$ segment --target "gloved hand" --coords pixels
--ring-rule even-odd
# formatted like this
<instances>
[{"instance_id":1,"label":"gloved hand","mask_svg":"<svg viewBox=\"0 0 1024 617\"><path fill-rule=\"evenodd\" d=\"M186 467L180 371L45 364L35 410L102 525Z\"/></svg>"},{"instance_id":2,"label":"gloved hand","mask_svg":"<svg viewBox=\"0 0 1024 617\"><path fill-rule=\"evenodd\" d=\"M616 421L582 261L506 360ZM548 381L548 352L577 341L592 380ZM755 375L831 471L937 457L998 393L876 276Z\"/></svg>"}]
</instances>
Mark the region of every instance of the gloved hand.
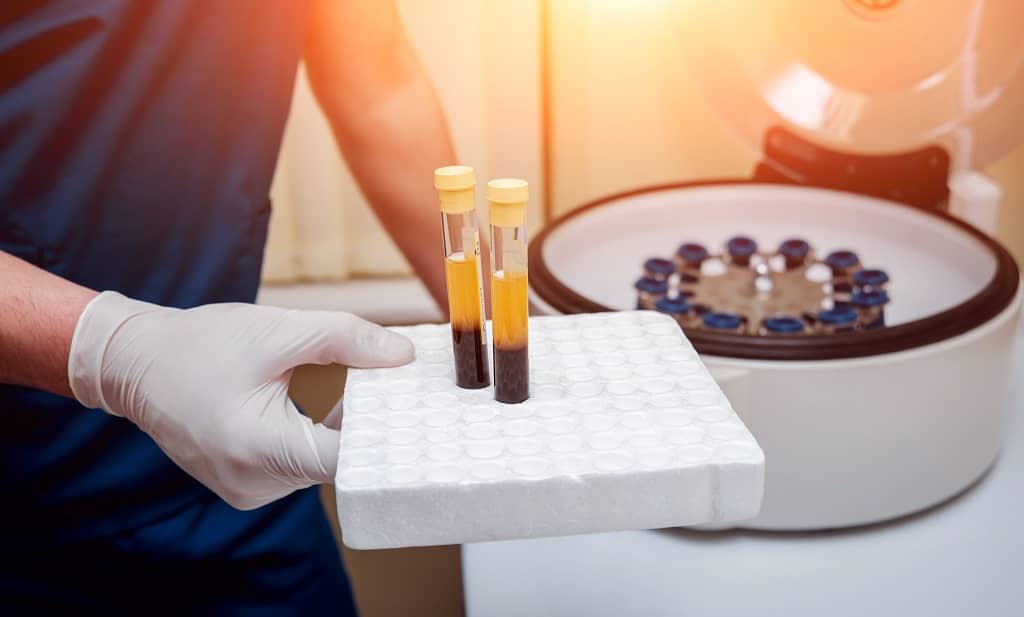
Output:
<instances>
[{"instance_id":1,"label":"gloved hand","mask_svg":"<svg viewBox=\"0 0 1024 617\"><path fill-rule=\"evenodd\" d=\"M315 423L298 412L286 393L292 370L296 365L337 363L357 367L397 366L413 360L415 350L407 338L343 312L289 310L244 304L214 304L186 310L168 308L130 299L114 292L103 292L90 302L80 317L72 341L68 367L71 389L81 404L127 418L152 437L171 460L236 508L253 509L309 485L333 480L340 445L337 428Z\"/></svg>"}]
</instances>

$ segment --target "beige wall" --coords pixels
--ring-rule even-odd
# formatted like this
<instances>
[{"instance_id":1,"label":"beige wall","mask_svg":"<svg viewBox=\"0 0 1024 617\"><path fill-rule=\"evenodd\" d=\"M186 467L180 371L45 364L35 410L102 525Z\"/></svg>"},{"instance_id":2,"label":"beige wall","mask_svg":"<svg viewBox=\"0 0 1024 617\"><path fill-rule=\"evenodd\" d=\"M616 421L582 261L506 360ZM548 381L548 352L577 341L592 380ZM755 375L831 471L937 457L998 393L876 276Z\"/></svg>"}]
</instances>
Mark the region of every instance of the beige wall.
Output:
<instances>
[{"instance_id":1,"label":"beige wall","mask_svg":"<svg viewBox=\"0 0 1024 617\"><path fill-rule=\"evenodd\" d=\"M1014 255L1019 265L1024 265L1024 144L1005 158L988 168L987 172L1002 185L1004 193L1003 202L999 215L997 238L1005 244Z\"/></svg>"},{"instance_id":2,"label":"beige wall","mask_svg":"<svg viewBox=\"0 0 1024 617\"><path fill-rule=\"evenodd\" d=\"M559 215L586 201L618 191L654 184L700 178L746 176L754 161L753 155L721 129L689 74L680 65L675 33L663 1L631 2L565 0L549 3L549 50L552 175L551 181L552 211Z\"/></svg>"}]
</instances>

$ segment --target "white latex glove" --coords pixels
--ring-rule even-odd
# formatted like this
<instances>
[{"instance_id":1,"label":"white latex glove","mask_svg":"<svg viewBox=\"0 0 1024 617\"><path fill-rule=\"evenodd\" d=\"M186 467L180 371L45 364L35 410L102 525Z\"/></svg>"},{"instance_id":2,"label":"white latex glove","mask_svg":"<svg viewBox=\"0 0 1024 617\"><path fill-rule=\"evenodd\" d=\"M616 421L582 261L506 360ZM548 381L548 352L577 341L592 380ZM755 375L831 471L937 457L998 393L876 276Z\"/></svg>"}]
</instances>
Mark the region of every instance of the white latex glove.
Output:
<instances>
[{"instance_id":1,"label":"white latex glove","mask_svg":"<svg viewBox=\"0 0 1024 617\"><path fill-rule=\"evenodd\" d=\"M303 487L333 480L338 455L339 437L336 428L315 423L298 412L286 393L293 368L299 365L336 363L358 367L398 366L413 360L415 350L407 338L343 312L290 310L245 304L214 304L187 310L174 309L129 299L115 292L103 292L90 302L80 317L73 338L69 360L69 377L72 391L81 404L127 418L152 437L170 459L233 506L242 510L259 507Z\"/></svg>"}]
</instances>

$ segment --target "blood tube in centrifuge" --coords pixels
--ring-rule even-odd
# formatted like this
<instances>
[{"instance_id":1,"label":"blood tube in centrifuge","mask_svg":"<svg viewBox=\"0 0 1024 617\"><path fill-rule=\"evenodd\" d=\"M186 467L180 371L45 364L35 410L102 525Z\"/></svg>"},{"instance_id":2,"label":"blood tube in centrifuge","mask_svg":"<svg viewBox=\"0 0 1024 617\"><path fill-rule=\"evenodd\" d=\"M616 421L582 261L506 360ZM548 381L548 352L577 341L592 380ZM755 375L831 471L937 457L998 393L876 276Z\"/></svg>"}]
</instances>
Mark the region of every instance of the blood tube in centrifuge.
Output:
<instances>
[{"instance_id":1,"label":"blood tube in centrifuge","mask_svg":"<svg viewBox=\"0 0 1024 617\"><path fill-rule=\"evenodd\" d=\"M709 253L706 247L702 244L691 242L687 242L680 245L676 254L676 262L679 270L682 271L688 269L696 270L699 272L702 263L709 257Z\"/></svg>"},{"instance_id":2,"label":"blood tube in centrifuge","mask_svg":"<svg viewBox=\"0 0 1024 617\"><path fill-rule=\"evenodd\" d=\"M752 239L746 236L736 236L728 240L726 248L729 255L731 263L737 266L744 267L748 266L752 256L756 254L758 247L757 243Z\"/></svg>"},{"instance_id":3,"label":"blood tube in centrifuge","mask_svg":"<svg viewBox=\"0 0 1024 617\"><path fill-rule=\"evenodd\" d=\"M644 277L660 280L667 280L676 270L676 264L671 260L654 257L646 260L644 264Z\"/></svg>"},{"instance_id":4,"label":"blood tube in centrifuge","mask_svg":"<svg viewBox=\"0 0 1024 617\"><path fill-rule=\"evenodd\" d=\"M884 317L883 308L889 301L889 297L885 289L871 290L858 289L853 292L851 299L851 304L856 308L859 315L860 325L865 328L873 328L884 326Z\"/></svg>"},{"instance_id":5,"label":"blood tube in centrifuge","mask_svg":"<svg viewBox=\"0 0 1024 617\"><path fill-rule=\"evenodd\" d=\"M634 285L638 292L636 309L641 310L653 310L657 301L661 298L665 297L668 292L668 282L665 280L660 280L648 277L642 277L636 281Z\"/></svg>"},{"instance_id":6,"label":"blood tube in centrifuge","mask_svg":"<svg viewBox=\"0 0 1024 617\"><path fill-rule=\"evenodd\" d=\"M457 386L476 390L490 385L486 335L484 330L479 237L475 207L475 176L472 168L464 166L441 167L435 171L435 187L438 191L442 216L448 298L451 321L456 379Z\"/></svg>"},{"instance_id":7,"label":"blood tube in centrifuge","mask_svg":"<svg viewBox=\"0 0 1024 617\"><path fill-rule=\"evenodd\" d=\"M487 197L489 205L491 252L491 304L494 368L495 400L506 403L519 403L529 398L528 331L528 296L526 222L526 209L528 197L528 183L518 179L496 179L487 184Z\"/></svg>"}]
</instances>

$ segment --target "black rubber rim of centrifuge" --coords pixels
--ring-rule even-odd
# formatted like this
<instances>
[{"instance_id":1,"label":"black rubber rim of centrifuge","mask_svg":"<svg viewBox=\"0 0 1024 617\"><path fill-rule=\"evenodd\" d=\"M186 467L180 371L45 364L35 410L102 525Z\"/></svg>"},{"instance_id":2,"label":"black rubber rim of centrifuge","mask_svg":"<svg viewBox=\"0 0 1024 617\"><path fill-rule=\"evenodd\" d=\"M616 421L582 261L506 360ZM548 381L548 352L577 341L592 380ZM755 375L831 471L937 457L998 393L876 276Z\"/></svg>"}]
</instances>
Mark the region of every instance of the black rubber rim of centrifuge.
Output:
<instances>
[{"instance_id":1,"label":"black rubber rim of centrifuge","mask_svg":"<svg viewBox=\"0 0 1024 617\"><path fill-rule=\"evenodd\" d=\"M686 329L686 334L698 352L709 355L748 359L800 361L864 357L907 350L943 341L978 327L1001 313L1014 299L1021 279L1017 265L1007 250L990 237L969 225L942 212L914 208L936 217L976 238L991 251L997 262L996 271L988 285L973 297L956 306L925 318L873 331L827 335L812 335L789 337L760 337L708 332L701 330ZM589 202L550 223L529 243L529 268L531 288L544 302L563 314L603 312L615 310L578 294L560 282L548 268L542 256L542 248L548 236L562 225L583 213L621 199L659 191L722 185L751 184L771 184L762 180L742 179L723 179L658 185L615 194ZM800 186L780 182L781 186Z\"/></svg>"}]
</instances>

